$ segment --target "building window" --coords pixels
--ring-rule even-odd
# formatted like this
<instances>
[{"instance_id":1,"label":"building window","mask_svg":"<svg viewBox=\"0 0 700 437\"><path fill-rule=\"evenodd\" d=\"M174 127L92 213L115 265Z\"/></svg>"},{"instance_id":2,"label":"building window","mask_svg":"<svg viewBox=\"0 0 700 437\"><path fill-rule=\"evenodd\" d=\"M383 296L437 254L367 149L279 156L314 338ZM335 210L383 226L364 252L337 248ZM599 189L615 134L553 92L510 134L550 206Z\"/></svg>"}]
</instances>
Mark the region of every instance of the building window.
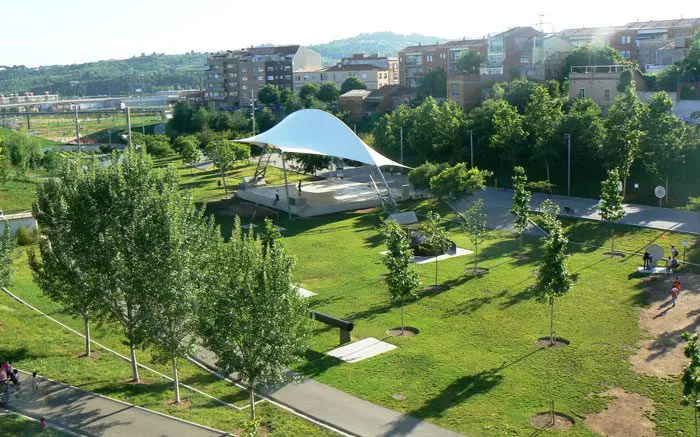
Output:
<instances>
[{"instance_id":1,"label":"building window","mask_svg":"<svg viewBox=\"0 0 700 437\"><path fill-rule=\"evenodd\" d=\"M585 90L584 88L580 88L578 92L578 98L585 98Z\"/></svg>"},{"instance_id":2,"label":"building window","mask_svg":"<svg viewBox=\"0 0 700 437\"><path fill-rule=\"evenodd\" d=\"M243 73L247 73L248 72L247 68L245 68L241 69L242 74Z\"/></svg>"},{"instance_id":3,"label":"building window","mask_svg":"<svg viewBox=\"0 0 700 437\"><path fill-rule=\"evenodd\" d=\"M246 90L249 88L245 85L242 85L241 88L242 90Z\"/></svg>"},{"instance_id":4,"label":"building window","mask_svg":"<svg viewBox=\"0 0 700 437\"><path fill-rule=\"evenodd\" d=\"M604 91L604 99L608 101L611 100L611 90L610 88L606 88Z\"/></svg>"},{"instance_id":5,"label":"building window","mask_svg":"<svg viewBox=\"0 0 700 437\"><path fill-rule=\"evenodd\" d=\"M630 42L630 36L626 36L626 43L629 44Z\"/></svg>"},{"instance_id":6,"label":"building window","mask_svg":"<svg viewBox=\"0 0 700 437\"><path fill-rule=\"evenodd\" d=\"M274 70L274 67L272 66L268 66L267 69L268 73L269 72Z\"/></svg>"},{"instance_id":7,"label":"building window","mask_svg":"<svg viewBox=\"0 0 700 437\"><path fill-rule=\"evenodd\" d=\"M621 36L620 39L620 44L625 44L625 36Z\"/></svg>"},{"instance_id":8,"label":"building window","mask_svg":"<svg viewBox=\"0 0 700 437\"><path fill-rule=\"evenodd\" d=\"M258 72L261 73L264 71L263 67L258 67Z\"/></svg>"},{"instance_id":9,"label":"building window","mask_svg":"<svg viewBox=\"0 0 700 437\"><path fill-rule=\"evenodd\" d=\"M520 63L524 64L528 64L530 61L529 56L521 56L520 59Z\"/></svg>"},{"instance_id":10,"label":"building window","mask_svg":"<svg viewBox=\"0 0 700 437\"><path fill-rule=\"evenodd\" d=\"M267 78L268 81L274 80L275 78L276 77L272 75L268 75Z\"/></svg>"},{"instance_id":11,"label":"building window","mask_svg":"<svg viewBox=\"0 0 700 437\"><path fill-rule=\"evenodd\" d=\"M248 76L244 76L240 79L243 81L247 81L248 80Z\"/></svg>"},{"instance_id":12,"label":"building window","mask_svg":"<svg viewBox=\"0 0 700 437\"><path fill-rule=\"evenodd\" d=\"M446 59L446 54L444 53L440 53L440 59L444 59L442 60Z\"/></svg>"},{"instance_id":13,"label":"building window","mask_svg":"<svg viewBox=\"0 0 700 437\"><path fill-rule=\"evenodd\" d=\"M264 80L264 76L259 76L258 75L257 80L260 81Z\"/></svg>"},{"instance_id":14,"label":"building window","mask_svg":"<svg viewBox=\"0 0 700 437\"><path fill-rule=\"evenodd\" d=\"M363 79L367 79L367 73L361 73L361 78Z\"/></svg>"},{"instance_id":15,"label":"building window","mask_svg":"<svg viewBox=\"0 0 700 437\"><path fill-rule=\"evenodd\" d=\"M433 58L432 60L432 55L426 55L426 62L432 62Z\"/></svg>"}]
</instances>

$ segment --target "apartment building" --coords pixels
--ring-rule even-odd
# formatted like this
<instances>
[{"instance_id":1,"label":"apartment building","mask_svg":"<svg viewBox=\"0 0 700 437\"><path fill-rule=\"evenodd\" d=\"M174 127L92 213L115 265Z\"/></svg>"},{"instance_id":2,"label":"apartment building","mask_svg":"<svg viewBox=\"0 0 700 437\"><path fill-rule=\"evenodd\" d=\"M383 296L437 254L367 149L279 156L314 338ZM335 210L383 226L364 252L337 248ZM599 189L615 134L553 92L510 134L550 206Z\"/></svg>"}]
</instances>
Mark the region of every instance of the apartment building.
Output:
<instances>
[{"instance_id":1,"label":"apartment building","mask_svg":"<svg viewBox=\"0 0 700 437\"><path fill-rule=\"evenodd\" d=\"M265 47L253 47L241 50L216 53L209 56L207 62L208 67L205 77L205 98L208 104L217 108L228 109L250 106L253 98L257 98L257 92L268 83L281 89L286 88L293 89L293 71L304 69L321 69L321 55L307 48L296 45L289 46Z\"/></svg>"},{"instance_id":2,"label":"apartment building","mask_svg":"<svg viewBox=\"0 0 700 437\"><path fill-rule=\"evenodd\" d=\"M368 90L375 90L380 88L385 85L390 85L390 71L385 68L378 67L371 64L348 64L344 65L340 63L335 66L329 67L324 70L326 76L324 81L334 82L340 90L344 81L351 77L356 77L362 81L366 86Z\"/></svg>"},{"instance_id":3,"label":"apartment building","mask_svg":"<svg viewBox=\"0 0 700 437\"><path fill-rule=\"evenodd\" d=\"M449 67L449 47L443 44L425 45L420 45L405 47L399 54L399 83L405 87L414 88L418 87L426 74L435 70L441 68L447 71Z\"/></svg>"},{"instance_id":4,"label":"apartment building","mask_svg":"<svg viewBox=\"0 0 700 437\"><path fill-rule=\"evenodd\" d=\"M667 43L674 41L677 36L684 36L691 37L698 31L700 31L700 18L688 18L686 19L659 20L632 22L625 25L617 27L610 40L609 45L619 51L627 59L634 61L639 61L640 55L640 46L649 41L667 41Z\"/></svg>"},{"instance_id":5,"label":"apartment building","mask_svg":"<svg viewBox=\"0 0 700 437\"><path fill-rule=\"evenodd\" d=\"M479 105L482 100L482 89L483 85L481 80L481 76L477 74L456 74L447 76L447 98L452 101L457 103L465 109L473 108Z\"/></svg>"},{"instance_id":6,"label":"apartment building","mask_svg":"<svg viewBox=\"0 0 700 437\"><path fill-rule=\"evenodd\" d=\"M527 73L528 77L535 80L542 80L559 79L563 63L567 55L573 51L574 47L572 43L566 39L557 35L553 34L542 37L537 37L533 38L532 49L532 70Z\"/></svg>"},{"instance_id":7,"label":"apartment building","mask_svg":"<svg viewBox=\"0 0 700 437\"><path fill-rule=\"evenodd\" d=\"M567 40L571 43L573 47L579 47L585 45L593 45L597 44L604 45L608 45L617 29L616 27L594 27L588 28L585 27L579 28L566 29L556 33L558 36Z\"/></svg>"},{"instance_id":8,"label":"apartment building","mask_svg":"<svg viewBox=\"0 0 700 437\"><path fill-rule=\"evenodd\" d=\"M307 84L315 84L320 86L323 83L328 82L327 75L324 69L310 67L306 67L294 71L293 76L293 92L298 93L303 86Z\"/></svg>"},{"instance_id":9,"label":"apartment building","mask_svg":"<svg viewBox=\"0 0 700 437\"><path fill-rule=\"evenodd\" d=\"M389 84L394 85L399 83L398 57L380 56L377 54L370 55L360 54L353 54L352 57L342 58L339 64L344 65L372 65L381 69L387 70L389 74Z\"/></svg>"},{"instance_id":10,"label":"apartment building","mask_svg":"<svg viewBox=\"0 0 700 437\"><path fill-rule=\"evenodd\" d=\"M627 65L604 65L599 66L572 66L569 75L569 98L572 100L579 98L590 98L602 108L603 112L607 111L621 93L618 89L620 78L623 72L631 67ZM645 83L638 71L632 69L633 74L637 91L646 91Z\"/></svg>"},{"instance_id":11,"label":"apartment building","mask_svg":"<svg viewBox=\"0 0 700 437\"><path fill-rule=\"evenodd\" d=\"M505 81L510 79L514 74L525 75L533 69L533 48L537 39L541 37L542 33L531 27L516 27L487 38L487 59L480 72L487 79L497 81Z\"/></svg>"},{"instance_id":12,"label":"apartment building","mask_svg":"<svg viewBox=\"0 0 700 437\"><path fill-rule=\"evenodd\" d=\"M460 74L459 67L459 62L463 55L471 51L480 53L484 58L487 54L487 39L463 39L461 40L450 41L444 44L448 49L448 67L446 70L447 74Z\"/></svg>"}]
</instances>

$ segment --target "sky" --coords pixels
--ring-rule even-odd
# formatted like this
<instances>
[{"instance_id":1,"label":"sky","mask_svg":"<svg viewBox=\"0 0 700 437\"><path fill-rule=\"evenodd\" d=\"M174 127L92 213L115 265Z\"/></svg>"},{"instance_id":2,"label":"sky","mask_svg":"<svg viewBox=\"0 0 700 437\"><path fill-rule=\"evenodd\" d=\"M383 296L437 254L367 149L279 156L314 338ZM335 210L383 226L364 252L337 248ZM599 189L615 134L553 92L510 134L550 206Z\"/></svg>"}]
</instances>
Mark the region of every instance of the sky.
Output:
<instances>
[{"instance_id":1,"label":"sky","mask_svg":"<svg viewBox=\"0 0 700 437\"><path fill-rule=\"evenodd\" d=\"M446 38L481 37L517 26L539 27L540 20L546 32L574 27L619 25L638 20L700 17L700 0L676 0L667 7L646 8L635 2L608 0L591 0L576 2L558 0L502 1L494 2L460 0L454 1L438 0L426 1L410 0L381 2L362 0L345 1L313 0L259 0L255 1L217 0L0 0L0 65L22 65L31 66L78 63L107 59L121 59L144 53L183 53L191 50L206 52L233 49L268 43L309 45L357 35L362 32L391 31L404 34L415 33Z\"/></svg>"}]
</instances>

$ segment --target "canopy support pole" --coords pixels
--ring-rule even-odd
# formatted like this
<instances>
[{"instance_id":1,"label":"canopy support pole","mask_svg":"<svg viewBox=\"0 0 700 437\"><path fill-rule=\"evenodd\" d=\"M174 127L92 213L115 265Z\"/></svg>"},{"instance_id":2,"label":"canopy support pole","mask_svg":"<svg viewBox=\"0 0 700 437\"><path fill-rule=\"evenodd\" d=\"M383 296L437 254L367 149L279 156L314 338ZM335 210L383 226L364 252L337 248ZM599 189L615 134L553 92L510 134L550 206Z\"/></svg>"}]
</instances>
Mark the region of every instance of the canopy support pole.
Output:
<instances>
[{"instance_id":1,"label":"canopy support pole","mask_svg":"<svg viewBox=\"0 0 700 437\"><path fill-rule=\"evenodd\" d=\"M394 200L387 182L379 166L375 166L375 167L378 172L385 187L387 191L387 194L394 212L399 212L399 209L397 204Z\"/></svg>"},{"instance_id":2,"label":"canopy support pole","mask_svg":"<svg viewBox=\"0 0 700 437\"><path fill-rule=\"evenodd\" d=\"M282 156L283 170L285 186L286 201L287 205L288 216L291 221L292 218L290 200L287 175L286 163L285 154L283 151L281 154Z\"/></svg>"}]
</instances>

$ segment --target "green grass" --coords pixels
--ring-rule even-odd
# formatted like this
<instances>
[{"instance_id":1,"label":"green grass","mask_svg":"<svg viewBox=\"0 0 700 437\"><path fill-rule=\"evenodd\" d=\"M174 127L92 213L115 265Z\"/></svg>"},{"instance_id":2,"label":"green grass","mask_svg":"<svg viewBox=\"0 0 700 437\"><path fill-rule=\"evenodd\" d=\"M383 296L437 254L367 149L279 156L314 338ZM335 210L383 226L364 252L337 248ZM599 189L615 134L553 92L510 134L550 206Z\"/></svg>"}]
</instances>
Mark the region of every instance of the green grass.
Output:
<instances>
[{"instance_id":1,"label":"green grass","mask_svg":"<svg viewBox=\"0 0 700 437\"><path fill-rule=\"evenodd\" d=\"M50 428L46 428L43 432L39 427L39 423L14 414L0 414L0 429L4 437L27 437L34 436L39 434L43 436L52 437L67 437L69 434Z\"/></svg>"},{"instance_id":2,"label":"green grass","mask_svg":"<svg viewBox=\"0 0 700 437\"><path fill-rule=\"evenodd\" d=\"M41 146L46 147L62 144L63 143L41 136L36 136ZM0 137L5 139L13 132L15 132L15 130L3 127L0 127Z\"/></svg>"},{"instance_id":3,"label":"green grass","mask_svg":"<svg viewBox=\"0 0 700 437\"><path fill-rule=\"evenodd\" d=\"M21 179L14 179L5 184L0 184L0 208L5 214L31 210L32 203L36 200L36 189L40 181L30 177Z\"/></svg>"}]
</instances>

